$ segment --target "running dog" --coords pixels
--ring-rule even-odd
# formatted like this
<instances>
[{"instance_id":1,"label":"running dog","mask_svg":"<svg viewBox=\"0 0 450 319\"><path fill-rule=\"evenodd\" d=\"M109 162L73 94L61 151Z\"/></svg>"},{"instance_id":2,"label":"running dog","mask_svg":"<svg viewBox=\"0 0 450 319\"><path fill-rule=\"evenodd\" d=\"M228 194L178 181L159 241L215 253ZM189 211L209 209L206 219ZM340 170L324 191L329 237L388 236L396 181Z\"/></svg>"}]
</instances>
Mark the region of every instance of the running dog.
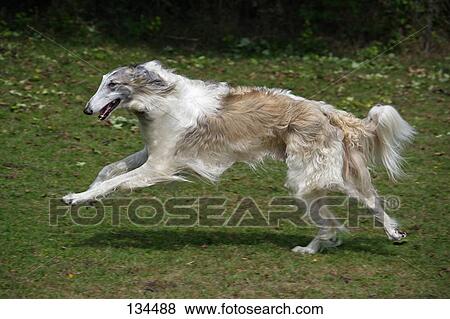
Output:
<instances>
[{"instance_id":1,"label":"running dog","mask_svg":"<svg viewBox=\"0 0 450 319\"><path fill-rule=\"evenodd\" d=\"M150 186L163 181L185 180L180 173L188 169L212 181L217 180L222 173L238 161L254 164L269 158L285 161L288 167L286 185L296 197L304 199L309 205L308 213L313 220L317 220L320 205L311 205L314 201L323 197L329 191L340 191L361 201L382 224L389 239L396 241L405 237L406 233L400 231L395 220L387 215L372 183L368 167L378 164L383 164L392 179L402 175L402 158L400 153L406 143L411 141L415 131L391 105L375 105L365 119L359 119L324 102L309 100L294 95L288 90L259 87L232 87L225 82L217 83L189 79L163 67L158 61L151 61L144 64L122 67L104 75L98 90L83 109L86 115L98 114L99 120L106 120L112 112L118 109L127 109L137 116L145 147L138 152L103 168L89 188L85 192L67 194L62 200L70 206L97 200L118 189L132 189ZM340 243L336 236L340 226L326 207L321 207L319 216L326 217L318 225L319 233L306 247L296 246L294 252L313 254L325 247L335 246Z\"/></svg>"}]
</instances>

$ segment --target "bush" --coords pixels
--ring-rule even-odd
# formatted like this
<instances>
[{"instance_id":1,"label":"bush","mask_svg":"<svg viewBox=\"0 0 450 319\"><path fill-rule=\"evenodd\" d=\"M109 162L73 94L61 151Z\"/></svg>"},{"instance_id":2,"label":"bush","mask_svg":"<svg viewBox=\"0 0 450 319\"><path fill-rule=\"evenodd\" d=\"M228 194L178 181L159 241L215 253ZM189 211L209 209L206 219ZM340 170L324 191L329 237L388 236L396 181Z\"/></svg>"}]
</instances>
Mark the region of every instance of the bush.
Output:
<instances>
[{"instance_id":1,"label":"bush","mask_svg":"<svg viewBox=\"0 0 450 319\"><path fill-rule=\"evenodd\" d=\"M101 0L97 1L79 0L51 0L43 1L29 0L19 1L5 0L0 16L8 25L8 30L23 30L27 24L33 24L46 31L65 37L75 37L82 38L96 30L103 36L122 40L144 40L148 43L181 44L188 46L210 46L226 49L233 52L267 54L279 49L301 52L325 52L327 48L360 47L376 42L378 47L403 37L431 21L433 29L448 37L448 28L444 22L450 18L450 6L434 0L415 1L411 0L340 0L293 1L285 0L255 0L251 1L237 0L224 1L212 0L161 1L153 0L135 0L131 2L116 0ZM428 30L425 34L430 38L432 33Z\"/></svg>"}]
</instances>

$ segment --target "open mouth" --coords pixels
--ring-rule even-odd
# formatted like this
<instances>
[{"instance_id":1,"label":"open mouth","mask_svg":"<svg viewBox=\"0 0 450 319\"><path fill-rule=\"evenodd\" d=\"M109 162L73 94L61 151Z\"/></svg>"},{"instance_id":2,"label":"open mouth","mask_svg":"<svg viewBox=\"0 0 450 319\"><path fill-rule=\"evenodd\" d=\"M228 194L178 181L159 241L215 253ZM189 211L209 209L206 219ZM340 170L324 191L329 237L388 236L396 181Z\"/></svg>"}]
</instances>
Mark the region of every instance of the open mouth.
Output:
<instances>
[{"instance_id":1,"label":"open mouth","mask_svg":"<svg viewBox=\"0 0 450 319\"><path fill-rule=\"evenodd\" d=\"M121 100L119 99L115 99L102 108L98 117L102 121L106 119L111 113L119 104Z\"/></svg>"}]
</instances>

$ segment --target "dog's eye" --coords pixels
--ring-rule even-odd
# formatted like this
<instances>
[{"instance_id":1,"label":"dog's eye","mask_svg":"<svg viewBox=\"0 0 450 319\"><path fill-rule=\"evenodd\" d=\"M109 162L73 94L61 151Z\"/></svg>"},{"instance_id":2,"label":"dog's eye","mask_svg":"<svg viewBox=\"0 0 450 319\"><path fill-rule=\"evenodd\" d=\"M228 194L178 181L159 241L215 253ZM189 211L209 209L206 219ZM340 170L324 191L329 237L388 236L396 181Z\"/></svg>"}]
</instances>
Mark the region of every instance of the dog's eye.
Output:
<instances>
[{"instance_id":1,"label":"dog's eye","mask_svg":"<svg viewBox=\"0 0 450 319\"><path fill-rule=\"evenodd\" d=\"M111 82L108 84L108 88L113 89L117 87L118 83L112 82Z\"/></svg>"},{"instance_id":2,"label":"dog's eye","mask_svg":"<svg viewBox=\"0 0 450 319\"><path fill-rule=\"evenodd\" d=\"M150 82L152 85L158 86L161 86L165 83L160 79L155 79Z\"/></svg>"}]
</instances>

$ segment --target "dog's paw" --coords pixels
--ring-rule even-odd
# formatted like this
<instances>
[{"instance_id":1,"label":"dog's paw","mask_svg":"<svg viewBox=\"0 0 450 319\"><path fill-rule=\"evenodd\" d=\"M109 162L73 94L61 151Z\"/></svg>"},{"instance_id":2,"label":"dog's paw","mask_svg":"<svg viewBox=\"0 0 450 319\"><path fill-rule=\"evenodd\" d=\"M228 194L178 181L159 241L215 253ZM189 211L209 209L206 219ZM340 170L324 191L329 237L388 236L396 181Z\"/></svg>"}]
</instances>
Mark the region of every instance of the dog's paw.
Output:
<instances>
[{"instance_id":1,"label":"dog's paw","mask_svg":"<svg viewBox=\"0 0 450 319\"><path fill-rule=\"evenodd\" d=\"M67 205L72 205L70 206L86 203L93 201L92 199L88 197L83 195L83 193L69 193L62 198L62 201Z\"/></svg>"},{"instance_id":2,"label":"dog's paw","mask_svg":"<svg viewBox=\"0 0 450 319\"><path fill-rule=\"evenodd\" d=\"M403 239L407 236L407 233L400 230L396 227L388 229L385 229L386 234L390 240L395 241L399 241Z\"/></svg>"},{"instance_id":3,"label":"dog's paw","mask_svg":"<svg viewBox=\"0 0 450 319\"><path fill-rule=\"evenodd\" d=\"M72 204L74 200L74 193L70 193L62 197L62 202L63 202L67 205L72 205Z\"/></svg>"},{"instance_id":4,"label":"dog's paw","mask_svg":"<svg viewBox=\"0 0 450 319\"><path fill-rule=\"evenodd\" d=\"M308 247L296 246L291 251L296 253L305 254L314 254L318 252Z\"/></svg>"},{"instance_id":5,"label":"dog's paw","mask_svg":"<svg viewBox=\"0 0 450 319\"><path fill-rule=\"evenodd\" d=\"M334 237L327 240L324 240L320 242L321 246L321 248L332 248L337 247L343 244L341 239L337 237Z\"/></svg>"}]
</instances>

